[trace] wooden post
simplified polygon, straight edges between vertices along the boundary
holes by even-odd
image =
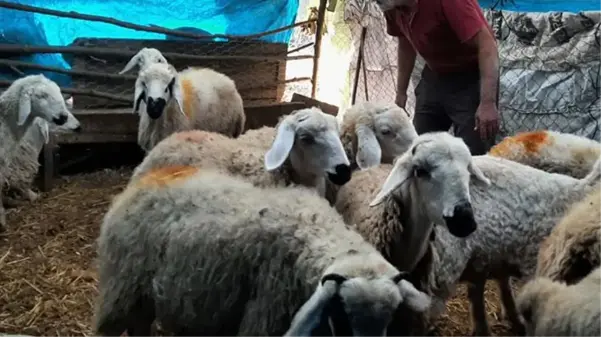
[[[55,172],[56,164],[55,159],[56,139],[53,134],[50,134],[50,139],[48,143],[49,144],[45,144],[42,150],[42,161],[40,169],[41,173],[41,183],[40,190],[43,192],[48,192],[52,189]]]
[[[317,84],[318,66],[319,61],[320,57],[323,26],[325,19],[325,14],[327,2],[329,0],[320,0],[320,4],[318,10],[318,12],[315,43],[314,47],[313,66],[312,81],[311,98],[315,98]]]

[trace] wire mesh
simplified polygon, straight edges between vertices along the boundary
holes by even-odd
[[[499,109],[501,117],[501,129],[497,139],[522,131],[548,129],[582,135],[600,141],[599,121],[601,117],[599,81],[600,66],[599,50],[600,12],[572,13],[522,13],[485,9],[485,15],[493,29],[497,39],[500,62],[500,82]],[[344,109],[351,105],[356,78],[356,102],[368,100],[395,101],[397,87],[397,40],[386,33],[386,24],[382,13],[372,0],[339,0],[335,13],[330,13],[331,28],[322,56],[326,62],[348,62],[344,70],[330,75],[321,65],[318,80],[318,98],[339,106]],[[407,93],[407,110],[413,115],[415,102],[414,89],[421,77],[424,61],[418,56]],[[345,80],[336,82],[331,79],[344,73]],[[361,38],[363,29],[365,33],[363,52],[361,57]]]

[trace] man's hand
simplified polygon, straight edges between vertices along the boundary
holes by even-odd
[[[399,107],[404,108],[405,108],[407,97],[406,93],[399,92],[396,96],[395,102]]]
[[[496,136],[496,135],[499,130],[499,115],[498,110],[495,103],[481,103],[478,108],[475,117],[475,130],[479,130],[480,136],[482,140],[489,140]]]

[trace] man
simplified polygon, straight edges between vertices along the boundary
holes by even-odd
[[[387,22],[387,33],[398,38],[398,78],[396,103],[404,108],[407,97],[407,89],[418,52],[426,62],[419,85],[415,88],[416,102],[414,122],[418,134],[433,131],[447,131],[453,124],[455,135],[463,139],[474,155],[484,154],[488,151],[499,128],[499,115],[497,107],[498,93],[498,56],[496,42],[491,28],[488,24],[476,0],[376,0],[383,11]]]

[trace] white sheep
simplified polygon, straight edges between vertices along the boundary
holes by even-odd
[[[544,277],[538,277],[528,282],[521,288],[516,300],[518,309],[524,318],[529,336],[601,336],[601,302],[599,296],[599,291],[601,287],[601,269],[598,267],[577,283],[570,285]]]
[[[0,147],[0,181],[5,183],[9,165],[17,150],[20,141],[37,116],[64,129],[79,132],[81,128],[79,121],[71,114],[67,108],[59,86],[43,74],[26,76],[15,80],[0,96],[0,133],[2,140]],[[6,216],[1,194],[0,195],[0,231],[4,230],[6,225]]]
[[[242,179],[208,169],[200,169],[189,166],[166,166],[147,173],[115,198],[103,221],[98,242],[99,274],[99,294],[95,319],[95,334],[117,336],[127,331],[128,335],[149,335],[151,324],[155,318],[163,330],[179,335],[285,335],[298,336],[331,334],[330,326],[336,335],[384,335],[399,306],[403,305],[417,311],[427,310],[429,297],[418,291],[360,235],[346,226],[337,212],[311,190],[301,186],[294,188],[259,188]]]
[[[158,49],[154,48],[150,48],[144,47],[137,52],[128,62],[125,66],[118,74],[123,74],[134,68],[136,66],[138,66],[140,72],[148,67],[150,64],[157,63],[169,64],[166,59]],[[172,69],[175,70],[175,68]]]
[[[578,282],[601,264],[601,186],[597,186],[594,190],[583,199],[573,204],[560,221],[553,229],[550,234],[541,244],[538,255],[536,275],[550,278],[555,281],[560,281],[570,284]]]
[[[218,168],[231,174],[243,177],[257,186],[286,186],[292,184],[299,184],[315,188],[321,196],[325,196],[326,179],[337,185],[341,185],[349,181],[351,177],[350,163],[346,156],[339,137],[338,128],[335,117],[324,113],[315,107],[297,110],[288,115],[281,117],[275,128],[267,127],[247,131],[236,140],[217,133],[198,130],[174,133],[162,141],[148,153],[140,165],[134,170],[131,180],[135,180],[141,175],[155,168],[163,166],[184,165]]]
[[[18,199],[24,199],[31,202],[37,199],[38,195],[31,189],[31,185],[39,169],[39,155],[44,145],[48,143],[49,137],[49,129],[48,122],[42,118],[36,117],[32,126],[28,128],[22,139],[19,143],[17,151],[10,162],[6,177],[6,184],[3,189],[5,206],[15,207],[20,203]]]
[[[393,103],[387,103],[366,101],[354,105],[345,111],[337,115],[340,126],[340,137],[351,164],[352,169],[364,169],[384,163],[391,164],[395,158],[404,153],[409,147],[417,135],[410,116],[407,111]]]
[[[225,75],[207,68],[188,68],[178,73],[165,63],[152,63],[140,72],[135,84],[134,107],[134,113],[140,113],[140,118],[138,130],[138,143],[147,153],[159,142],[174,132],[195,129],[221,133],[232,138],[236,138],[243,133],[246,120],[242,99],[236,88],[234,81]]]
[[[509,284],[509,277],[527,278],[534,275],[539,244],[550,232],[572,202],[583,198],[599,180],[601,168],[598,161],[590,174],[581,180],[565,175],[550,173],[508,160],[485,155],[470,157],[468,149],[461,140],[446,133],[421,134],[415,141],[410,151],[398,158],[393,166],[383,165],[353,174],[353,179],[339,190],[335,206],[348,224],[352,224],[369,242],[373,244],[399,269],[411,272],[413,281],[423,290],[435,296],[432,317],[436,317],[446,301],[453,293],[457,282],[467,282],[475,335],[488,335],[489,331],[484,305],[483,291],[487,279],[496,279],[501,287],[503,305],[507,318],[517,331],[523,330]],[[469,181],[470,171],[477,181]]]
[[[583,136],[549,130],[538,130],[534,131],[523,132],[507,137],[490,149],[489,155],[508,159],[549,172],[565,174],[578,178],[586,176],[593,166],[597,159],[601,157],[601,143]]]

